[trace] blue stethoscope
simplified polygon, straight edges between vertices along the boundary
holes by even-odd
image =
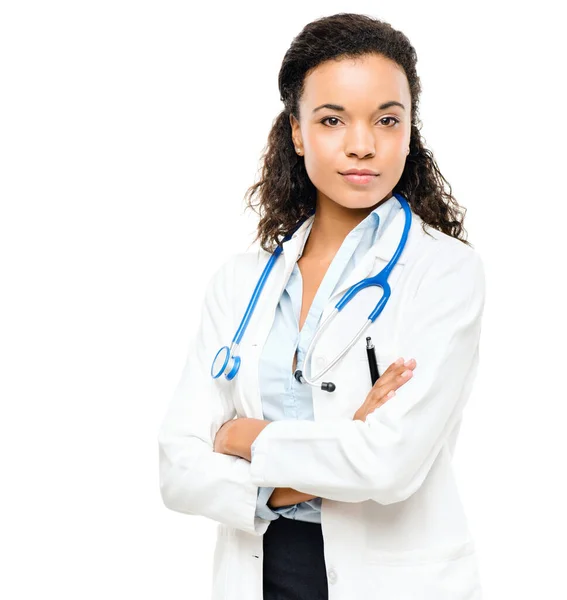
[[[319,379],[330,369],[353,347],[356,342],[381,313],[390,297],[391,289],[387,281],[390,274],[397,262],[406,244],[412,220],[411,210],[407,201],[400,193],[393,194],[400,203],[405,213],[405,224],[401,239],[394,254],[384,269],[374,276],[360,281],[348,289],[322,324],[316,329],[306,354],[304,364],[306,371],[313,347],[332,320],[360,290],[370,286],[377,286],[383,289],[382,296],[365,323],[342,352],[319,373],[311,379],[303,371],[296,371],[296,380],[317,387],[315,380]],[[283,249],[283,243],[291,238],[304,221],[294,231],[288,234],[272,254],[257,283],[245,313],[235,334],[230,347],[224,346],[217,352],[211,367],[211,376],[216,379],[224,374],[227,380],[233,380],[240,368],[241,358],[236,354],[244,333],[247,327],[266,281],[276,261]],[[323,390],[331,392],[337,388],[333,382],[323,382],[319,385]]]

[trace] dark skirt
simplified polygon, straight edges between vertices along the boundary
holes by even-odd
[[[328,600],[328,589],[321,524],[289,519],[281,516],[272,522],[263,536],[263,596],[264,600]]]

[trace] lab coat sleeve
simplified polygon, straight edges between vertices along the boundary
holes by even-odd
[[[407,304],[399,332],[396,357],[415,358],[417,364],[412,378],[396,391],[396,396],[369,414],[365,421],[346,419],[332,421],[286,420],[272,422],[257,436],[251,464],[252,481],[257,485],[293,488],[302,492],[337,501],[354,502],[373,500],[381,504],[389,504],[405,500],[420,488],[449,434],[460,418],[477,372],[480,333],[485,294],[484,268],[479,254],[469,247],[455,252],[445,247],[442,252],[435,252],[426,268],[413,298]]]
[[[225,422],[235,417],[236,413],[231,399],[230,388],[236,382],[227,380],[224,376],[214,380],[210,373],[212,360],[221,346],[229,345],[235,330],[230,291],[234,277],[234,263],[230,259],[215,274],[207,286],[198,331],[192,340],[185,365],[158,433],[160,491],[163,502],[169,509],[183,513],[203,516],[223,524],[257,535],[264,534],[270,522],[255,515],[259,487],[251,481],[249,462],[242,458],[215,452],[214,443],[216,433]]]

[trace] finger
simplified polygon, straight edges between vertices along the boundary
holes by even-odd
[[[367,412],[374,409],[394,397],[395,391],[412,378],[413,370],[416,366],[416,362],[413,358],[404,362],[402,357],[390,365],[379,378],[369,392],[361,408]]]
[[[389,391],[398,389],[413,377],[413,371],[410,369],[404,369],[402,372],[397,374],[391,378],[382,386],[377,388],[381,396],[385,396]]]
[[[397,370],[402,364],[403,366],[404,360],[402,356],[395,361],[389,365],[384,374],[385,375],[388,373],[392,373],[392,372]]]
[[[373,404],[386,401],[392,397],[392,395],[388,396],[391,392],[394,392],[410,380],[413,376],[413,368],[405,367],[403,371],[396,374],[392,374],[383,380],[379,379],[370,391],[368,401]]]
[[[411,359],[400,365],[395,365],[395,368],[390,370],[390,367],[385,371],[383,375],[378,378],[373,387],[374,388],[382,393],[386,390],[386,394],[391,389],[397,389],[404,383],[410,379],[413,373],[416,363],[414,359]]]
[[[401,358],[389,365],[389,366],[379,378],[378,381],[390,378],[400,374],[404,371],[408,369],[413,370],[416,365],[416,361],[412,358],[404,362],[404,358]]]

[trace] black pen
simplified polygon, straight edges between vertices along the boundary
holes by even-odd
[[[379,374],[374,346],[371,342],[371,337],[367,337],[366,340],[367,344],[366,349],[369,365],[371,380],[373,386],[380,376]]]

